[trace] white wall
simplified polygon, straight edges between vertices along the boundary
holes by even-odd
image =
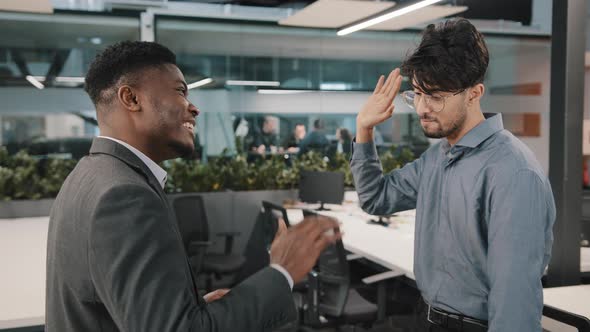
[[[549,131],[550,121],[549,117],[550,107],[549,103],[550,91],[550,47],[547,43],[547,47],[520,52],[518,57],[510,56],[492,57],[488,72],[486,84],[488,88],[488,94],[483,98],[482,105],[483,110],[489,112],[514,113],[541,113],[541,132],[539,137],[519,137],[535,154],[542,167],[548,172],[549,162]],[[541,96],[501,95],[493,95],[489,93],[489,88],[496,86],[506,86],[537,82],[541,82]]]

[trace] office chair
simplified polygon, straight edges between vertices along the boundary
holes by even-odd
[[[290,225],[286,211],[282,206],[266,201],[262,201],[262,205],[261,210],[258,216],[246,245],[244,254],[246,261],[238,277],[238,281],[242,281],[270,264],[270,257],[269,253],[270,247],[278,229],[278,212],[284,220],[288,228]]]
[[[287,227],[290,227],[290,222],[289,222],[286,210],[283,206],[267,201],[262,201],[262,207],[268,221],[272,221],[274,217],[272,213],[274,212],[279,213],[280,213]]]
[[[206,289],[208,292],[212,291],[213,278],[219,279],[224,276],[235,276],[240,270],[244,264],[245,259],[242,255],[232,254],[233,244],[234,237],[240,234],[239,232],[220,232],[215,235],[225,238],[225,249],[223,253],[210,253],[206,250],[211,244],[207,217],[202,197],[194,194],[188,195],[174,198],[172,203],[183,240],[195,275],[201,273],[206,275]]]
[[[345,250],[342,241],[338,240],[335,244],[328,247],[320,256],[317,269],[311,271],[308,276],[308,290],[306,302],[304,309],[304,325],[315,327],[364,324],[369,326],[378,319],[378,307],[360,296],[356,290],[351,288],[350,279],[350,272]],[[304,210],[304,216],[316,215],[312,212]]]
[[[544,305],[543,310],[543,316],[545,316],[565,324],[576,328],[580,332],[590,332],[590,321],[588,318],[581,316],[562,310],[556,308],[548,305]]]

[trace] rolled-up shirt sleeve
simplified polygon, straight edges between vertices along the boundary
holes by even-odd
[[[423,160],[421,158],[407,164],[403,167],[395,170],[384,176],[383,169],[373,142],[365,143],[359,143],[353,142],[353,151],[350,164],[352,175],[362,208],[368,213],[376,215],[384,215],[391,214],[397,211],[412,209],[416,208],[416,203]]]
[[[511,176],[503,177],[493,189],[490,199],[490,214],[488,228],[488,261],[487,266],[490,290],[488,302],[489,331],[541,331],[541,322],[543,299],[541,279],[545,268],[549,260],[553,238],[552,229],[555,218],[555,207],[550,185],[532,170],[525,169],[514,172]]]

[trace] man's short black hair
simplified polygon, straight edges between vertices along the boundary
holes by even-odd
[[[483,82],[489,61],[488,50],[482,34],[466,19],[461,18],[448,20],[437,25],[431,24],[425,28],[421,42],[417,49],[405,60],[401,67],[401,73],[413,81],[412,86],[426,93],[431,93],[436,91],[457,92]]]
[[[320,119],[316,119],[315,121],[314,119],[313,125],[314,129],[318,129],[319,130],[324,128],[324,122]]]
[[[136,74],[140,71],[150,67],[159,66],[166,64],[172,64],[176,65],[176,57],[174,53],[167,48],[159,44],[152,42],[130,41],[123,41],[107,47],[103,52],[99,53],[91,64],[85,79],[85,90],[89,95],[94,104],[109,103],[114,95],[115,90],[119,84],[133,84],[136,78]]]

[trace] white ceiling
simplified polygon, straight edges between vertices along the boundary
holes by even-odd
[[[202,23],[168,19],[157,21],[157,40],[177,52],[193,54],[278,57],[340,59],[378,61],[401,61],[420,41],[419,32],[360,32],[341,37],[336,35],[336,30],[326,30],[270,26],[262,27],[254,27],[250,25]],[[550,45],[547,39],[530,39],[511,37],[490,37],[486,38],[490,52],[494,57],[509,56],[520,56],[529,52],[545,51]]]
[[[53,7],[50,0],[0,0],[0,11],[11,11],[22,12],[45,13],[53,13]]]
[[[156,39],[177,52],[192,54],[302,58],[380,61],[400,61],[421,41],[418,31],[402,32],[380,32],[362,31],[342,37],[336,36],[336,30],[286,27],[269,24],[214,23],[161,18],[156,21]],[[18,14],[0,13],[0,38],[4,47],[45,48],[101,48],[115,41],[139,38],[139,23],[137,19],[117,17],[94,17],[59,14],[52,15]],[[549,46],[548,40],[544,40],[510,37],[487,37],[486,41],[493,57],[522,55],[531,52],[541,51]],[[91,37],[101,37],[102,44],[97,45],[87,42]]]
[[[291,16],[279,21],[280,25],[304,27],[325,28],[338,28],[362,18],[367,17],[393,7],[397,3],[382,1],[383,2],[358,0],[317,0]]]
[[[368,30],[375,30],[398,31],[410,27],[426,23],[459,13],[467,10],[469,8],[465,6],[440,6],[432,5],[413,12],[410,14],[394,18],[368,28]]]
[[[318,0],[292,15],[279,21],[279,25],[284,25],[302,27],[325,28],[340,28],[386,10],[395,9],[396,2],[378,1],[354,0]],[[411,14],[400,16],[370,27],[366,30],[396,31],[411,27],[465,11],[469,8],[465,6],[450,6],[432,5],[412,12]]]

